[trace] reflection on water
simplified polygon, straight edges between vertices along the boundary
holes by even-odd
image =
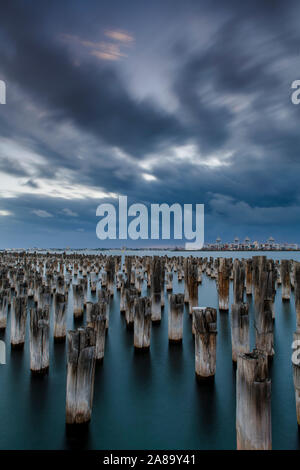
[[[96,367],[93,413],[91,423],[84,427],[65,427],[66,343],[50,344],[50,373],[44,377],[31,376],[29,368],[29,348],[28,327],[24,351],[10,349],[10,324],[5,332],[0,332],[0,339],[5,341],[7,346],[7,366],[0,366],[0,449],[193,449],[232,449],[236,448],[235,427],[235,371],[231,357],[230,313],[218,312],[217,369],[215,381],[201,384],[195,379],[194,364],[194,344],[191,332],[191,317],[185,309],[183,343],[179,344],[168,344],[168,298],[166,294],[161,324],[153,326],[150,351],[141,353],[133,349],[133,331],[126,328],[124,317],[119,313],[119,295],[117,291],[111,302],[110,326],[107,336],[104,362]],[[300,449],[300,437],[296,420],[294,393],[291,362],[291,346],[295,322],[294,298],[289,302],[281,302],[281,287],[276,294],[275,309],[276,313],[275,330],[275,356],[270,368],[272,383],[272,414],[273,448]],[[217,294],[215,282],[204,277],[199,289],[199,305],[217,307]],[[72,289],[69,290],[68,329],[82,325],[81,321],[74,323],[72,312]],[[253,325],[254,307],[252,298],[248,296],[247,300],[250,304],[251,345],[254,346],[255,337]],[[299,254],[276,253],[274,258],[300,258]],[[178,283],[175,275],[174,292],[183,292],[183,282]],[[250,256],[254,253],[236,253],[237,257]],[[143,295],[148,291],[145,285]],[[232,285],[230,292],[232,300]]]

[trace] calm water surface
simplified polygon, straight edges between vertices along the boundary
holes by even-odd
[[[93,414],[88,430],[79,435],[66,433],[65,423],[66,347],[63,343],[53,345],[51,328],[49,376],[41,378],[32,377],[29,368],[29,348],[28,327],[24,352],[10,349],[10,321],[6,333],[0,333],[0,338],[6,342],[7,352],[7,364],[0,367],[0,449],[7,449],[178,449],[232,449],[236,448],[235,425],[235,370],[232,365],[231,352],[230,314],[218,313],[217,370],[214,384],[198,384],[194,375],[194,344],[191,332],[191,319],[186,311],[184,318],[184,336],[182,345],[168,345],[167,296],[161,324],[152,328],[151,349],[149,354],[136,354],[133,348],[133,332],[126,329],[125,318],[119,314],[119,295],[117,291],[111,303],[110,325],[107,337],[104,363],[96,368]],[[295,323],[294,296],[289,303],[282,303],[280,287],[276,293],[275,356],[270,372],[272,383],[272,428],[274,449],[300,449],[300,441],[296,419],[291,360],[291,346]],[[199,305],[217,307],[218,300],[215,281],[203,276],[203,283],[199,287]],[[248,257],[257,253],[214,253],[204,252],[200,256],[221,256]],[[266,253],[270,257],[300,260],[300,253]],[[72,294],[70,289],[68,316],[68,330],[75,327],[72,314]],[[253,303],[249,296],[252,331],[252,348],[254,345],[253,322]],[[174,279],[174,292],[183,292],[184,284]],[[167,253],[171,256],[182,253]],[[232,299],[232,284],[230,294]]]

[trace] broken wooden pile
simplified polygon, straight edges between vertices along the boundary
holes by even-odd
[[[184,256],[112,256],[107,254],[2,252],[0,256],[0,331],[10,327],[10,340],[12,348],[23,348],[26,341],[26,332],[28,324],[30,352],[30,369],[34,374],[45,375],[51,367],[49,352],[50,341],[61,342],[68,340],[66,397],[66,423],[71,424],[87,423],[91,418],[92,412],[95,367],[105,359],[106,335],[110,328],[111,304],[116,300],[119,304],[124,326],[133,331],[132,345],[137,350],[150,351],[152,325],[159,324],[166,314],[168,318],[168,342],[181,344],[183,340],[184,314],[188,314],[190,333],[194,335],[195,353],[195,375],[200,380],[214,379],[217,369],[217,333],[218,315],[229,314],[231,330],[232,360],[237,369],[237,447],[243,449],[271,449],[271,414],[270,407],[271,385],[268,375],[269,362],[275,355],[274,328],[276,320],[275,297],[280,285],[282,301],[289,302],[294,291],[296,314],[296,328],[294,339],[300,345],[300,263],[289,260],[274,261],[263,256],[242,259]],[[201,306],[201,291],[199,287],[204,281],[214,283],[218,296],[218,310],[211,305]],[[297,421],[300,426],[300,365],[293,363]],[[253,296],[254,306],[255,349],[250,353],[250,311],[248,301]],[[169,309],[164,309],[166,301]]]

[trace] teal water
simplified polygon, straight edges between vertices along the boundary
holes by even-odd
[[[169,346],[167,317],[168,311],[167,295],[161,325],[152,327],[151,348],[149,354],[136,354],[133,348],[133,332],[126,329],[125,321],[119,312],[119,295],[117,291],[111,303],[110,325],[107,337],[104,362],[96,369],[93,414],[89,429],[79,435],[66,433],[65,421],[66,345],[50,343],[50,366],[49,375],[43,378],[32,377],[29,368],[29,357],[28,328],[24,351],[10,350],[10,324],[0,338],[6,342],[7,354],[7,364],[0,367],[0,449],[213,449],[232,449],[236,448],[235,427],[235,371],[232,365],[231,350],[230,314],[218,313],[217,368],[214,384],[199,384],[194,377],[194,345],[191,330],[191,319],[186,311],[184,318],[184,336],[182,345]],[[293,333],[295,329],[295,312],[293,295],[290,303],[282,303],[280,287],[276,294],[275,356],[270,372],[272,383],[272,432],[274,449],[300,449],[300,441],[296,418],[291,359],[291,346]],[[199,287],[199,305],[217,307],[217,294],[215,282],[203,276],[203,283]],[[267,253],[269,257],[300,260],[300,253]],[[206,253],[199,256],[221,256],[248,257],[256,253]],[[74,328],[72,313],[72,296],[70,291],[68,318],[68,329]],[[183,282],[174,284],[174,292],[183,292]],[[253,322],[253,305],[250,296],[250,314]],[[252,347],[254,345],[252,328]],[[169,253],[176,256],[181,253]]]

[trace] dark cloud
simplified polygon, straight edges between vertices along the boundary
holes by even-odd
[[[26,170],[22,165],[20,162],[16,161],[13,162],[8,158],[1,156],[1,151],[0,153],[0,172],[3,172],[7,174],[24,177],[24,176],[28,176],[28,172]]]
[[[29,180],[25,182],[24,185],[27,186],[31,187],[32,188],[36,188],[34,189],[38,188],[38,183],[33,180]]]
[[[6,43],[3,44],[2,51],[1,66],[8,81],[16,82],[28,95],[28,99],[33,99],[41,106],[46,106],[51,119],[58,121],[68,120],[86,131],[104,139],[109,144],[119,146],[136,158],[142,158],[145,153],[183,139],[188,133],[177,118],[158,108],[148,100],[137,101],[130,95],[116,70],[104,62],[97,61],[90,57],[80,67],[73,60],[57,31],[45,32],[42,25],[46,18],[47,10],[40,12],[39,22],[35,22],[35,15],[31,16],[29,8],[17,10],[9,7],[4,9],[4,21],[3,28],[7,35],[7,41],[13,45],[13,53],[5,53]],[[22,18],[22,26],[15,22],[15,17]]]

